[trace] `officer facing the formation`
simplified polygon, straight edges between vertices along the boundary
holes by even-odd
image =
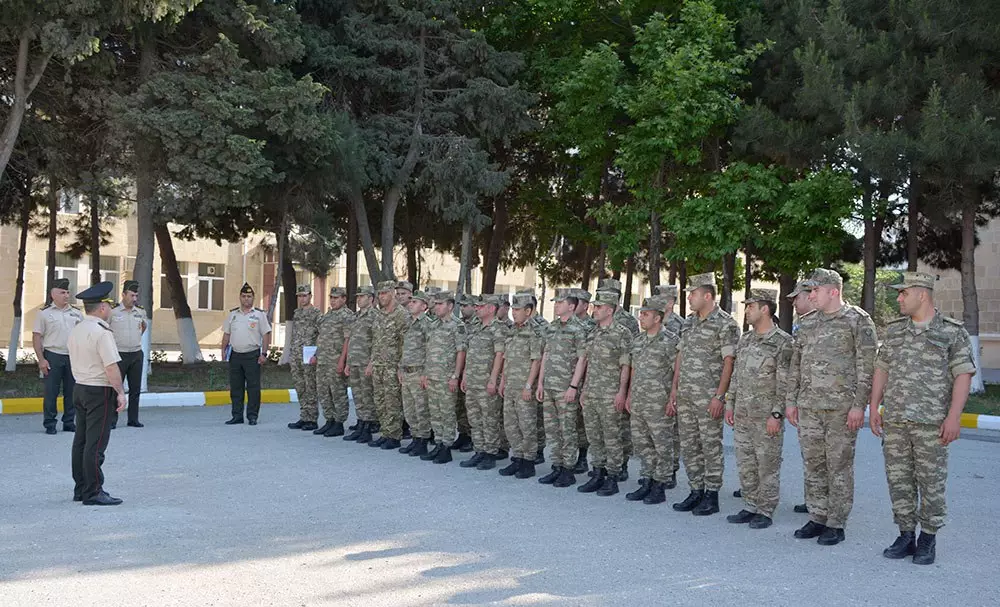
[[[355,322],[348,327],[348,337],[341,357],[343,365],[338,364],[338,369],[348,378],[355,406],[357,421],[352,432],[344,436],[344,440],[366,443],[370,442],[378,420],[374,397],[374,390],[370,376],[365,373],[371,357],[372,329],[376,311],[373,305],[374,297],[374,288],[369,287],[359,287],[356,296],[356,304],[357,312]]]
[[[110,282],[102,282],[76,295],[84,304],[86,318],[74,326],[69,335],[67,345],[76,384],[73,396],[76,405],[77,423],[72,449],[72,471],[75,484],[73,499],[87,505],[111,506],[121,504],[121,499],[112,497],[104,491],[104,477],[101,469],[110,435],[111,423],[115,413],[126,409],[126,400],[119,364],[120,358],[113,334],[107,322],[111,315],[113,303],[110,297],[115,285]]]
[[[631,414],[632,436],[641,459],[639,489],[626,495],[628,501],[642,501],[646,504],[658,504],[666,501],[664,490],[676,486],[675,449],[673,430],[676,426],[676,416],[667,417],[666,408],[673,382],[674,364],[680,336],[663,327],[665,303],[662,298],[648,298],[641,304],[639,321],[643,332],[634,341],[630,357],[631,376],[626,407]]]
[[[402,341],[411,321],[408,312],[398,304],[396,296],[396,281],[383,281],[378,284],[378,297],[380,308],[375,314],[372,333],[372,356],[366,372],[372,379],[374,390],[374,397],[381,428],[381,437],[368,445],[386,450],[399,448],[402,437],[403,412],[401,398],[401,388],[397,372],[402,352]]]
[[[726,422],[734,428],[734,440],[739,474],[745,508],[726,518],[730,523],[739,524],[749,523],[749,528],[762,529],[770,526],[779,498],[779,477],[782,458],[784,397],[793,339],[776,325],[777,291],[770,289],[751,289],[750,296],[745,300],[747,321],[753,329],[742,335],[736,350],[735,370],[730,388],[731,399],[726,403]]]
[[[76,431],[73,393],[74,385],[74,378],[71,370],[67,343],[70,332],[84,318],[80,310],[69,304],[69,279],[62,278],[54,281],[50,291],[51,303],[40,310],[35,319],[32,336],[32,342],[39,370],[44,377],[43,423],[46,433],[52,435],[57,434],[57,399],[61,388],[63,393],[64,411],[62,418],[64,431],[71,432]]]
[[[798,427],[806,471],[806,499],[811,520],[794,533],[800,539],[817,538],[820,545],[835,545],[845,539],[844,528],[853,505],[854,483],[854,460],[857,431],[864,425],[864,416],[870,393],[876,345],[875,326],[868,314],[860,308],[843,303],[841,295],[843,280],[836,271],[820,268],[811,275],[810,298],[816,310],[804,316],[795,338],[789,373],[786,401],[786,415],[790,423]]]
[[[578,360],[572,384],[578,384],[585,372],[586,380],[580,397],[590,448],[590,455],[595,474],[589,481],[578,488],[581,493],[596,493],[601,496],[609,496],[619,493],[618,482],[625,462],[622,441],[622,429],[630,375],[629,363],[633,339],[630,331],[614,321],[614,313],[618,306],[618,295],[611,291],[599,291],[593,301],[595,321],[595,327],[587,337],[585,356]]]
[[[121,360],[120,365],[121,376],[127,381],[128,393],[127,426],[140,428],[144,425],[138,421],[139,406],[144,362],[141,340],[147,326],[147,317],[142,307],[136,304],[139,288],[138,280],[126,280],[124,284],[120,303],[112,311],[109,321],[118,349]],[[117,413],[112,423],[112,430],[117,426]]]
[[[431,424],[437,443],[431,451],[426,450],[430,439],[423,439],[410,452],[411,456],[420,456],[422,461],[432,461],[438,464],[445,464],[452,461],[451,450],[453,446],[457,428],[457,399],[460,392],[459,386],[466,359],[466,325],[454,316],[454,293],[442,291],[433,295],[434,319],[428,326],[424,374],[421,380],[431,412]]]
[[[325,421],[324,425],[314,430],[313,434],[328,437],[344,436],[344,428],[349,412],[349,404],[347,390],[347,381],[343,374],[342,357],[349,327],[355,321],[355,315],[346,305],[346,289],[339,287],[331,287],[329,294],[330,309],[320,317],[316,353],[311,362],[315,367],[318,403],[322,408]]]
[[[422,379],[425,375],[425,362],[427,351],[427,338],[430,327],[434,322],[434,318],[428,315],[428,297],[417,290],[412,296],[409,302],[408,311],[413,319],[403,338],[402,353],[397,374],[400,382],[404,416],[410,427],[412,439],[408,445],[400,448],[399,453],[409,454],[420,445],[429,442],[432,427],[431,414],[428,403],[426,390]]]
[[[933,294],[935,275],[905,272],[901,283],[891,287],[899,291],[897,298],[903,317],[889,324],[886,337],[876,358],[871,399],[870,424],[873,434],[883,437],[883,450],[893,514],[901,535],[883,553],[887,558],[898,559],[913,554],[913,563],[926,565],[936,561],[936,533],[946,522],[947,446],[960,435],[961,417],[976,369],[969,335],[960,321],[941,316],[934,308]],[[921,528],[919,539],[914,539],[918,522]],[[884,414],[878,411],[879,404],[884,405]]]
[[[677,285],[659,285],[654,290],[665,304],[664,310],[663,327],[679,337],[683,331],[684,319],[674,311],[679,291]],[[680,468],[680,460],[681,448],[677,416],[668,417],[673,444],[673,474],[666,484],[666,489],[673,489],[676,485],[676,473]]]
[[[578,397],[579,385],[572,382],[578,359],[586,354],[586,330],[574,314],[578,301],[572,294],[573,289],[557,289],[553,299],[556,318],[549,324],[544,336],[544,350],[536,397],[542,404],[547,441],[551,447],[552,472],[538,479],[540,483],[562,488],[576,484],[574,469],[577,456],[577,417],[579,406]]]
[[[514,476],[519,479],[526,479],[535,476],[535,460],[539,451],[538,442],[538,404],[535,398],[535,390],[542,354],[542,340],[539,329],[529,322],[534,309],[534,297],[517,295],[512,305],[513,326],[508,334],[504,354],[503,373],[500,392],[503,399],[503,416],[505,431],[511,445],[511,463],[498,472],[503,476]]]
[[[802,317],[815,309],[809,298],[809,294],[812,283],[809,279],[798,282],[792,292],[787,296],[792,302],[797,317],[796,322],[793,326],[793,336],[796,334]],[[808,508],[805,502],[794,506],[793,510],[797,513],[808,513]],[[802,452],[803,462],[805,457],[804,451]],[[800,438],[799,444],[801,449],[802,443]],[[803,472],[805,476],[805,470]]]
[[[228,347],[232,347],[229,356],[229,373],[231,404],[231,419],[224,423],[228,425],[242,424],[244,420],[244,393],[247,397],[246,416],[249,425],[256,425],[259,415],[261,396],[261,366],[266,360],[266,354],[270,340],[271,326],[264,311],[254,307],[254,290],[245,282],[239,293],[240,306],[231,310],[224,323],[221,349],[223,361]]]
[[[483,294],[475,309],[481,323],[467,335],[467,353],[461,388],[466,395],[466,404],[472,429],[472,440],[475,453],[470,459],[460,463],[461,467],[485,470],[494,468],[496,460],[507,457],[501,452],[502,404],[499,387],[507,335],[506,326],[496,318],[496,312],[499,307],[499,297],[491,294]]]
[[[733,370],[735,350],[739,337],[739,330],[734,319],[715,303],[716,287],[714,274],[707,273],[691,277],[687,291],[691,313],[686,320],[682,333],[675,368],[674,384],[668,407],[668,415],[677,415],[684,464],[691,490],[688,498],[672,506],[677,511],[689,512],[701,516],[719,512],[718,493],[723,481],[723,461],[722,442],[725,399]]]
[[[311,302],[312,293],[310,285],[299,285],[296,290],[297,306],[293,318],[293,332],[291,340],[290,366],[300,405],[300,420],[288,424],[288,428],[306,431],[316,430],[318,415],[316,387],[316,366],[304,360],[304,346],[316,346],[319,328],[320,312]]]

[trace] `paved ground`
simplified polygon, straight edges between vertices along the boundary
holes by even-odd
[[[783,499],[774,527],[759,532],[727,524],[721,515],[703,518],[673,512],[668,505],[650,506],[561,490],[450,465],[438,466],[396,454],[284,428],[297,415],[294,405],[267,405],[259,427],[223,426],[225,407],[144,411],[145,429],[121,428],[113,433],[105,469],[109,492],[126,500],[117,508],[84,507],[71,501],[70,435],[45,436],[38,416],[0,417],[0,440],[4,457],[0,503],[0,605],[424,605],[461,604],[540,605],[858,605],[999,604],[1000,594],[995,578],[1000,507],[1000,445],[964,439],[951,448],[950,525],[942,531],[937,564],[928,568],[882,558],[881,549],[895,537],[878,443],[866,430],[859,444],[856,501],[845,544],[830,549],[790,537],[805,518],[790,509],[801,497],[801,464],[794,435],[786,436]],[[738,510],[729,434],[723,515]],[[679,487],[668,495],[675,502],[687,493]]]

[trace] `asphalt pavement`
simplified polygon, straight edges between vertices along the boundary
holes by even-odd
[[[457,462],[441,465],[284,427],[298,417],[296,405],[265,405],[259,426],[224,426],[228,407],[143,410],[144,429],[121,427],[113,432],[105,463],[106,489],[126,502],[118,507],[86,507],[71,501],[70,434],[44,435],[40,415],[0,417],[0,605],[168,605],[172,606],[321,605],[863,605],[1000,604],[997,571],[1000,510],[1000,444],[962,439],[950,448],[949,523],[939,534],[937,563],[927,568],[882,558],[881,552],[895,537],[878,439],[865,429],[858,444],[855,503],[844,544],[829,548],[791,535],[807,518],[791,511],[802,498],[802,467],[795,432],[786,433],[781,502],[772,528],[758,531],[726,523],[724,516],[740,509],[731,434],[727,428],[725,485],[719,515],[698,518],[669,508],[688,493],[683,473],[665,505],[651,506],[625,501],[624,493],[635,488],[635,478],[623,484],[621,495],[605,498],[499,476],[496,471],[462,470]]]

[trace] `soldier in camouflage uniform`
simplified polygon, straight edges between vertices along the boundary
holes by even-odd
[[[544,351],[536,397],[543,405],[543,414],[547,438],[551,447],[553,471],[539,479],[540,483],[567,488],[576,482],[573,470],[577,453],[577,433],[576,422],[579,385],[573,381],[578,359],[586,353],[586,331],[574,313],[578,300],[571,295],[572,289],[557,289],[554,299],[557,318],[549,325],[544,337]]]
[[[409,303],[412,297],[414,290],[414,285],[407,281],[398,281],[395,286],[395,297],[397,302],[403,309],[409,313]]]
[[[624,467],[620,476],[623,481],[628,479],[628,462],[632,455],[633,449],[631,433],[630,415],[626,413],[622,418],[622,443],[623,447]],[[640,330],[638,320],[622,306],[618,306],[615,311],[615,321],[629,330],[633,337],[639,336]],[[616,293],[620,302],[622,298],[623,292],[621,281],[610,278],[599,281],[599,290],[609,290]]]
[[[580,399],[591,446],[590,456],[595,473],[589,481],[578,488],[579,493],[595,492],[603,497],[618,494],[618,482],[624,462],[624,451],[621,443],[623,418],[628,391],[629,365],[633,338],[629,330],[615,321],[613,315],[618,306],[618,295],[611,291],[599,291],[593,301],[595,321],[595,327],[588,336],[585,356],[577,362],[578,376],[587,375]]]
[[[466,325],[454,315],[455,295],[447,290],[434,295],[434,322],[429,326],[425,362],[425,374],[422,380],[427,391],[433,430],[437,443],[433,450],[427,452],[425,440],[420,459],[440,464],[452,461],[451,451],[457,427],[456,405],[460,380],[466,361]]]
[[[791,300],[798,320],[800,321],[803,316],[814,309],[812,304],[809,299],[809,288],[812,282],[807,279],[798,282],[793,290],[787,297]],[[793,510],[797,513],[808,513],[808,508],[805,502],[794,506]],[[793,338],[796,333],[799,325],[797,323],[793,325],[792,332]],[[803,462],[805,457],[804,451],[802,452]],[[802,443],[800,438],[800,452]],[[805,480],[805,469],[803,473]]]
[[[579,449],[577,460],[573,470],[575,474],[588,473],[588,455],[590,444],[588,439],[583,408],[579,407],[577,417],[577,438]],[[588,335],[596,328],[597,324],[589,313],[592,296],[589,292],[583,289],[572,289],[572,293],[578,300],[575,312],[576,317],[583,325]],[[589,476],[594,476],[597,471],[591,471]],[[580,381],[581,387],[585,379],[585,375]]]
[[[689,496],[681,502],[673,505],[673,509],[701,516],[710,515],[719,511],[718,494],[723,478],[723,461],[722,442],[725,399],[733,369],[735,350],[739,337],[739,329],[733,317],[719,308],[715,301],[716,287],[714,274],[708,273],[690,277],[688,289],[688,302],[692,312],[686,319],[679,344],[668,414],[678,416],[679,430],[684,463],[691,490]]]
[[[665,304],[664,310],[663,327],[679,337],[683,331],[684,319],[674,311],[679,291],[677,285],[659,285],[653,291]],[[671,425],[670,430],[674,446],[673,453],[673,474],[666,482],[665,489],[673,489],[676,485],[676,474],[680,468],[680,460],[681,448],[677,416],[667,417]]]
[[[932,564],[936,558],[936,534],[946,521],[947,446],[960,436],[961,417],[976,369],[970,337],[961,322],[942,316],[935,310],[932,296],[936,277],[930,274],[905,272],[901,283],[891,287],[899,291],[897,300],[904,316],[889,324],[886,336],[876,358],[871,401],[870,424],[873,434],[882,437],[886,472],[895,523],[900,531],[899,538],[882,553],[888,558],[899,559],[912,554],[914,564]],[[919,540],[914,537],[918,521],[921,528]],[[877,411],[880,403],[884,406],[884,414]]]
[[[452,449],[456,449],[462,452],[469,452],[473,451],[472,436],[472,430],[467,410],[465,393],[458,389],[456,401],[458,437],[452,444]],[[464,294],[456,297],[456,303],[460,308],[460,320],[465,326],[465,333],[467,337],[479,326],[480,321],[476,314],[476,298],[469,295]]]
[[[377,440],[370,442],[370,446],[386,450],[399,448],[402,435],[403,414],[398,369],[402,352],[402,341],[411,321],[409,313],[399,306],[395,296],[396,283],[392,281],[379,282],[378,290],[379,308],[373,322],[372,341],[372,358],[365,373],[372,378],[375,402],[380,422],[382,436]]]
[[[509,330],[513,328],[514,324],[510,316],[511,304],[509,297],[506,294],[498,296],[500,304],[497,313],[497,319]]]
[[[344,425],[349,413],[349,404],[347,392],[347,380],[343,375],[342,356],[349,326],[355,321],[355,315],[346,305],[346,289],[334,286],[330,291],[330,310],[320,318],[315,360],[318,397],[326,422],[323,426],[314,431],[314,434],[331,437],[344,435]]]
[[[836,271],[819,268],[811,275],[810,298],[816,309],[803,317],[795,339],[789,374],[785,414],[791,424],[798,426],[806,471],[806,498],[811,521],[794,533],[798,539],[817,538],[820,545],[835,545],[845,539],[844,528],[853,505],[855,444],[858,430],[862,427],[870,393],[876,345],[875,327],[869,315],[860,308],[843,303],[841,296],[842,279]]]
[[[372,327],[376,311],[373,305],[374,289],[370,287],[359,287],[356,296],[356,304],[357,312],[355,322],[348,327],[348,338],[342,354],[343,366],[343,374],[348,378],[355,406],[357,422],[352,432],[345,436],[344,440],[368,443],[377,421],[377,413],[374,403],[374,391],[371,378],[365,372],[371,358]]]
[[[749,523],[750,528],[761,529],[771,526],[779,496],[779,477],[782,458],[784,398],[792,347],[792,337],[777,327],[775,315],[777,291],[770,289],[751,289],[750,296],[745,300],[747,321],[753,329],[742,335],[736,350],[735,370],[730,388],[731,399],[726,403],[726,420],[734,429],[734,440],[739,474],[745,508],[738,513],[727,517],[728,522],[736,524]]]
[[[435,319],[427,313],[428,307],[428,297],[423,293],[418,291],[413,293],[408,303],[408,311],[413,319],[403,338],[402,352],[398,373],[401,388],[404,416],[411,429],[412,441],[407,445],[400,448],[399,453],[408,454],[422,444],[426,445],[431,433],[431,416],[424,385],[426,346],[428,332]]]
[[[503,399],[503,415],[506,434],[511,440],[511,463],[499,471],[501,475],[525,479],[535,475],[535,460],[539,451],[538,442],[538,408],[535,391],[542,353],[542,339],[539,329],[529,321],[534,311],[534,300],[532,296],[520,295],[514,297],[513,308],[514,327],[509,331],[505,347],[501,392]]]
[[[490,294],[483,294],[475,309],[481,323],[469,334],[465,368],[461,386],[466,395],[466,403],[472,428],[475,455],[460,464],[464,468],[474,467],[479,470],[492,469],[501,453],[502,398],[499,393],[499,382],[503,364],[503,356],[507,334],[506,326],[495,317],[500,302],[497,296]]]
[[[291,337],[291,345],[290,366],[300,405],[300,420],[288,424],[289,429],[316,430],[318,415],[316,391],[316,366],[309,364],[303,364],[303,346],[315,346],[317,342],[320,314],[319,310],[311,304],[311,287],[307,285],[299,285],[296,290],[296,295],[298,307],[293,314],[293,333]]]
[[[530,298],[531,304],[531,312],[526,323],[536,329],[543,340],[549,324],[547,320],[538,313],[538,300],[533,289],[529,288],[525,288],[517,291],[514,297],[523,297]],[[545,462],[544,455],[544,451],[546,444],[546,440],[542,408],[541,402],[536,400],[537,422],[537,452],[534,461],[535,466],[540,465]],[[536,394],[533,390],[532,395]]]
[[[641,476],[638,489],[625,495],[628,501],[642,501],[646,504],[658,504],[666,501],[664,490],[677,484],[673,467],[675,446],[672,430],[676,425],[676,416],[667,417],[666,408],[673,381],[674,365],[680,336],[663,327],[664,298],[646,298],[642,305],[639,320],[643,332],[635,339],[630,356],[631,375],[629,395],[625,405],[631,414],[632,435],[641,458]]]

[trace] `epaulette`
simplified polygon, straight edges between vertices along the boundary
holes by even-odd
[[[141,310],[145,310],[144,309],[141,305],[135,304],[134,303],[134,307]]]
[[[813,315],[818,311],[814,309],[815,310],[810,310],[810,311],[802,315],[801,314],[801,318],[805,318],[809,317]]]
[[[238,306],[231,309],[230,312],[235,312],[239,310],[240,308]]]
[[[49,308],[53,306],[52,305],[51,303],[48,303],[44,305],[40,310],[44,310]]]
[[[252,309],[262,313],[267,313],[262,309],[254,307]]]
[[[74,309],[78,311],[82,311],[83,310],[79,307],[72,305],[70,305],[70,308]]]
[[[902,316],[889,320],[887,324],[892,324],[904,321],[908,319],[908,317],[906,316]]]
[[[942,316],[943,321],[950,324],[962,327],[964,327],[964,322],[946,316]]]

